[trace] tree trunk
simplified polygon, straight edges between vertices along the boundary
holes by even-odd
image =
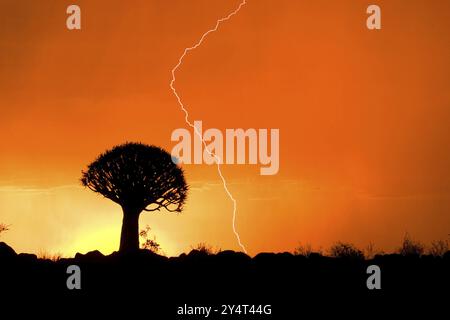
[[[123,207],[123,221],[121,233],[120,247],[119,251],[124,252],[137,251],[139,248],[139,219],[140,211],[131,209]]]

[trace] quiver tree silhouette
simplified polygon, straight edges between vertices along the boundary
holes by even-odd
[[[185,180],[183,170],[173,162],[170,154],[161,148],[138,143],[126,143],[117,146],[100,155],[96,160],[89,165],[86,171],[82,171],[81,183],[93,191],[102,195],[120,205],[123,211],[123,221],[121,233],[120,247],[119,252],[139,250],[139,217],[142,211],[158,211],[162,209],[172,212],[181,212],[187,196],[188,186]]]

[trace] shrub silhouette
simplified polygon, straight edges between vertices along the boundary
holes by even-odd
[[[161,249],[160,244],[156,242],[156,237],[154,236],[152,240],[150,237],[150,232],[151,228],[147,225],[146,228],[140,231],[139,235],[142,239],[144,241],[141,246],[142,249],[145,249],[155,253],[158,253]]]
[[[365,258],[367,259],[371,259],[375,258],[375,256],[379,255],[383,255],[384,253],[383,251],[379,250],[376,249],[374,243],[370,242],[365,248],[364,253]]]
[[[353,244],[347,243],[337,242],[337,243],[333,245],[330,249],[330,256],[338,258],[360,259],[364,259],[364,255],[362,251],[356,248]]]
[[[296,255],[308,257],[313,253],[312,246],[309,244],[304,245],[300,243],[294,250],[294,255]]]
[[[449,241],[439,240],[437,241],[435,241],[431,242],[431,245],[428,250],[428,253],[433,256],[438,257],[443,257],[445,253],[449,251],[450,249]]]
[[[425,246],[421,243],[410,238],[409,234],[406,234],[403,240],[402,246],[398,249],[398,253],[404,256],[420,256],[424,253],[425,249]]]
[[[171,155],[161,148],[138,143],[125,143],[103,153],[82,172],[81,183],[93,191],[102,195],[120,205],[123,211],[123,221],[121,233],[120,247],[119,251],[134,251],[139,249],[139,217],[142,211],[154,211],[162,209],[172,212],[181,212],[186,199],[188,189],[182,169],[173,162]]]
[[[211,246],[206,243],[202,242],[203,243],[199,243],[195,246],[191,246],[192,250],[195,250],[207,255],[212,255],[221,252],[221,249],[215,249]]]

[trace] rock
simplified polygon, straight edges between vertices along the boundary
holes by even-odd
[[[209,256],[208,252],[195,249],[194,249],[189,252],[187,256],[189,258],[194,258],[194,259],[198,258],[202,258],[207,257]]]
[[[309,254],[308,258],[311,260],[319,260],[324,258],[324,257],[321,253],[315,252],[313,252]]]
[[[12,258],[17,256],[16,252],[9,246],[5,243],[4,242],[0,242],[0,259],[5,259]]]
[[[269,262],[274,260],[276,255],[275,253],[271,253],[263,252],[258,254],[252,259],[255,261],[259,263],[264,263]]]
[[[216,257],[220,259],[221,260],[228,260],[231,262],[237,262],[242,261],[242,262],[246,261],[250,261],[251,259],[248,255],[242,252],[237,252],[230,250],[226,250],[218,253],[217,253]]]
[[[33,263],[33,262],[37,261],[37,256],[35,254],[21,253],[18,256],[18,258],[22,261],[26,263]]]
[[[446,260],[450,260],[450,251],[447,251],[443,256],[444,259]]]
[[[95,251],[91,251],[87,253],[86,253],[85,257],[91,259],[99,259],[104,257],[104,256],[100,251],[96,250]]]
[[[75,258],[76,260],[91,261],[97,261],[105,257],[100,251],[96,250],[95,251],[91,251],[85,254],[77,253],[76,252]]]

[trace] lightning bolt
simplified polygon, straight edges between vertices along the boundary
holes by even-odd
[[[210,156],[214,157],[218,172],[223,184],[225,190],[233,204],[232,227],[239,245],[246,254],[248,252],[242,243],[239,234],[236,229],[236,220],[237,202],[229,190],[227,184],[226,180],[221,171],[221,165],[222,161],[219,156],[213,153],[208,147],[197,127],[194,126],[189,120],[189,113],[181,99],[175,87],[176,77],[176,72],[180,67],[182,65],[183,61],[187,54],[202,45],[207,36],[212,33],[217,31],[219,27],[222,23],[227,21],[237,14],[246,3],[246,0],[243,0],[235,10],[226,16],[216,21],[215,27],[205,32],[198,41],[192,47],[185,48],[176,65],[171,71],[172,77],[170,84],[170,87],[178,102],[178,103],[185,115],[185,122],[191,127],[201,140],[206,150]]]

